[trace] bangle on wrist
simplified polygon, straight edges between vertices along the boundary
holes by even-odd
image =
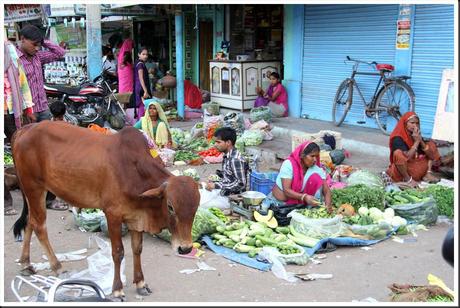
[[[301,199],[302,202],[304,202],[304,197],[305,199],[306,194],[302,194]]]
[[[405,183],[409,183],[413,180],[411,176],[410,179]]]

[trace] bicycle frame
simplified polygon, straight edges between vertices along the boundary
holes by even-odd
[[[361,99],[364,103],[367,108],[371,107],[371,108],[375,107],[375,104],[376,98],[383,80],[387,80],[383,72],[360,72],[358,71],[358,67],[360,63],[364,63],[372,66],[376,64],[375,62],[367,62],[356,60],[350,60],[356,62],[353,66],[352,74],[350,78],[353,82],[352,81],[352,86],[357,90],[359,95]],[[376,87],[373,95],[370,101],[368,103],[366,100],[359,87],[358,83],[355,78],[356,75],[381,76]],[[354,91],[350,91],[351,94]]]

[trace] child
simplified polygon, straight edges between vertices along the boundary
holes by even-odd
[[[60,101],[54,101],[50,106],[50,111],[52,115],[52,121],[65,121],[64,118],[64,117],[66,110],[66,104]]]
[[[69,209],[69,205],[64,201],[62,199],[58,198],[53,194],[51,192],[47,192],[46,200],[47,208],[50,209],[63,211]],[[66,110],[66,104],[61,101],[54,101],[50,106],[50,111],[52,115],[52,117],[51,121],[65,121],[64,117]]]

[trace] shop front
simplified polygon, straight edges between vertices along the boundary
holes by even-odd
[[[395,65],[394,74],[411,76],[408,82],[416,93],[415,110],[420,116],[423,136],[431,136],[443,71],[454,67],[454,5],[412,5],[381,5],[303,5],[303,28],[298,30],[298,39],[303,41],[303,52],[300,56],[302,69],[301,84],[301,117],[331,121],[332,105],[338,87],[342,80],[350,76],[352,65],[344,63],[346,56],[365,61],[373,61]],[[375,118],[366,117],[362,101],[355,99],[344,123],[354,125],[377,128]],[[365,76],[356,78],[367,101],[371,98],[379,77]],[[285,66],[293,67],[295,60],[289,58],[285,60]],[[371,67],[361,67],[371,72]]]
[[[283,55],[283,5],[226,5],[225,24],[228,25],[227,34],[219,49],[219,55],[215,55],[207,64],[210,82],[211,100],[219,103],[226,108],[244,110],[252,108],[257,96],[256,87],[261,87],[265,90],[269,85],[269,76],[271,72],[278,72],[282,76],[283,69],[282,65]]]

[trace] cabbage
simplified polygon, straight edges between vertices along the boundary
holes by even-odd
[[[359,215],[362,216],[367,216],[369,213],[369,211],[367,207],[360,207],[358,211]]]
[[[246,130],[241,137],[241,140],[244,142],[245,146],[255,146],[260,145],[263,141],[263,132],[259,130]]]
[[[378,222],[379,220],[384,219],[383,212],[377,208],[373,207],[369,209],[369,215],[374,222]]]
[[[354,172],[348,177],[347,182],[348,186],[362,184],[374,188],[384,188],[384,184],[382,179],[377,175],[367,170],[363,169],[364,170],[358,170]]]

